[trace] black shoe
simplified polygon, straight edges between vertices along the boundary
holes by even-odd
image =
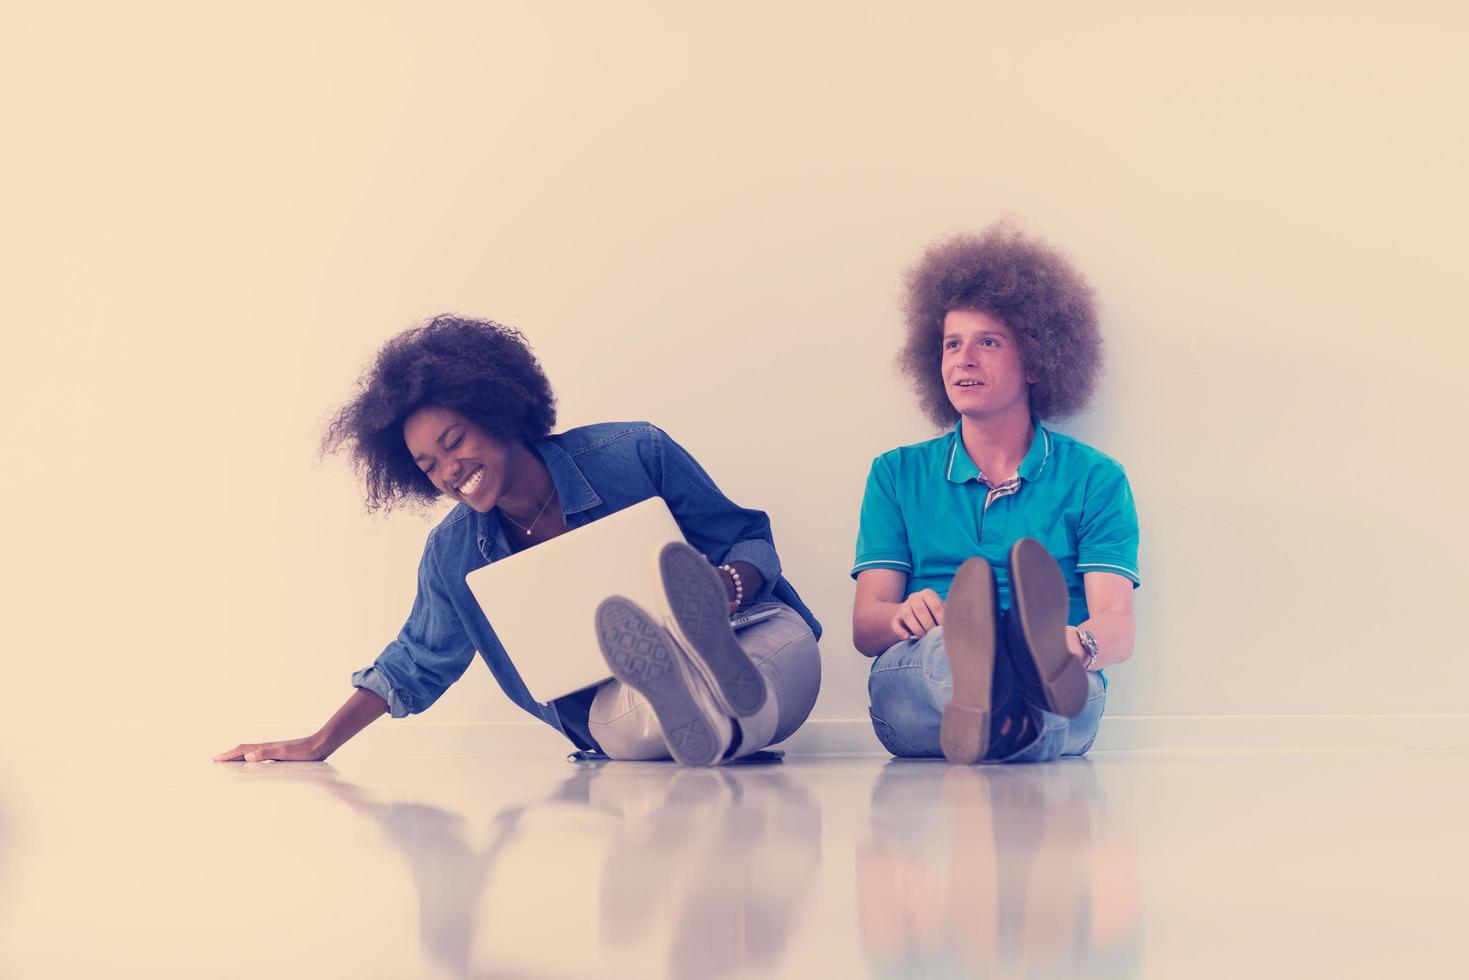
[[[962,564],[952,580],[944,612],[944,648],[949,661],[953,685],[951,701],[945,707],[941,725],[941,744],[945,757],[952,763],[969,764],[983,759],[990,737],[994,666],[997,653],[996,613],[998,608],[996,588],[992,571],[984,558],[970,558]]]
[[[1010,612],[1005,618],[1006,645],[1025,692],[1040,708],[1068,718],[1078,716],[1085,706],[1088,690],[1087,672],[1080,661],[1067,647],[1066,635],[1069,595],[1064,577],[1055,560],[1037,540],[1023,537],[1013,545],[1008,556],[1012,601]]]

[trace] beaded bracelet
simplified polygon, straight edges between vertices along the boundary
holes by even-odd
[[[737,607],[743,604],[744,591],[740,575],[732,565],[726,564],[718,566],[729,574],[735,586],[735,596],[734,601]]]

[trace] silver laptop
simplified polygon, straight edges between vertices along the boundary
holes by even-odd
[[[632,600],[661,622],[665,608],[655,560],[664,544],[685,540],[663,498],[653,497],[469,573],[465,580],[534,699],[544,703],[609,679],[611,675],[600,651],[595,630],[595,609],[606,597],[619,594]],[[769,608],[739,618],[737,629],[777,612]]]

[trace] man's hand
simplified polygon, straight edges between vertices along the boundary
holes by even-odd
[[[322,761],[331,753],[323,749],[314,736],[306,738],[275,742],[238,745],[234,748],[218,755],[214,758],[215,762],[243,761],[248,762],[275,761]]]
[[[900,639],[918,639],[943,622],[944,602],[933,589],[924,589],[909,595],[899,606],[891,621],[893,632]]]

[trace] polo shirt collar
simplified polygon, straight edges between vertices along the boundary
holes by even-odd
[[[945,477],[950,483],[961,484],[978,478],[980,471],[965,449],[962,440],[962,417],[956,424],[951,433],[951,447],[946,464]]]
[[[1050,433],[1042,424],[1039,418],[1033,415],[1032,420],[1035,432],[1032,442],[1018,469],[1018,476],[1029,483],[1039,478],[1044,470],[1053,450],[1053,441]],[[964,448],[962,438],[962,418],[952,430],[951,449],[946,462],[945,478],[951,483],[960,484],[979,479],[981,472]]]
[[[1051,434],[1042,424],[1039,418],[1032,416],[1035,433],[1031,446],[1019,467],[1018,474],[1023,481],[1032,482],[1039,478],[1044,470],[1053,450],[1053,442]]]

